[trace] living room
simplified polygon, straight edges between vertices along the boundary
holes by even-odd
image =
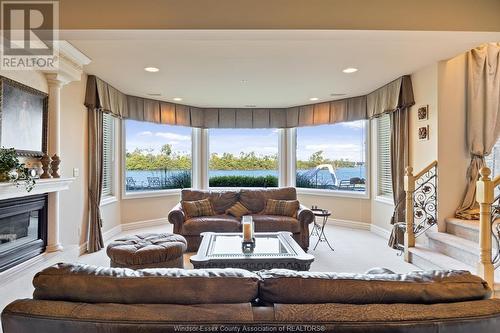
[[[52,331],[173,331],[175,324],[247,324],[278,328],[277,324],[318,324],[321,330],[367,331],[373,325],[380,331],[404,329],[429,331],[442,324],[449,332],[468,321],[467,329],[489,332],[500,322],[499,293],[497,207],[495,196],[499,172],[500,26],[496,19],[500,4],[493,1],[407,4],[388,0],[379,5],[333,1],[281,3],[208,2],[194,6],[191,1],[146,4],[133,1],[105,2],[50,1],[57,33],[52,36],[57,55],[40,55],[35,69],[21,63],[25,57],[2,51],[1,88],[1,211],[0,281],[3,332]],[[151,294],[148,273],[162,280],[158,285],[178,292]],[[339,313],[352,310],[352,317],[364,315],[369,304],[375,313],[356,323]],[[9,28],[9,51],[20,48],[15,28]],[[183,280],[206,274],[220,278],[198,284]],[[144,312],[123,326],[127,313],[138,311],[137,304],[146,304]],[[268,281],[302,277],[282,289]],[[170,318],[154,315],[153,304],[173,313]],[[324,279],[324,286],[306,286],[303,278]],[[398,285],[380,287],[388,280],[405,285],[406,294],[398,294]],[[381,316],[393,302],[401,315]],[[368,301],[353,291],[374,288]],[[3,13],[22,8],[3,0]],[[135,281],[104,281],[110,277],[136,277]],[[449,281],[458,281],[459,289],[445,293]],[[249,280],[244,286],[229,280],[236,275]],[[278,298],[304,288],[304,296]],[[429,297],[412,296],[413,290],[429,292]],[[82,303],[90,312],[76,315]],[[21,19],[13,14],[2,24]],[[234,295],[239,288],[248,301]],[[88,275],[97,277],[94,282],[84,282]],[[466,305],[478,312],[458,310]],[[33,7],[45,16],[44,7]],[[324,310],[308,306],[319,303]],[[227,310],[234,316],[219,316]]]

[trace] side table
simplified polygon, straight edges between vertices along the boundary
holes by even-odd
[[[313,229],[310,236],[317,235],[318,239],[315,246],[313,250],[315,250],[320,242],[326,242],[330,249],[334,252],[334,248],[331,245],[324,231],[327,222],[332,213],[330,211],[321,209],[312,209],[312,211],[315,216],[315,220],[313,224]],[[318,218],[321,219],[319,223],[317,222]]]

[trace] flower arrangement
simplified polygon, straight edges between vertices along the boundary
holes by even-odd
[[[23,182],[25,188],[27,192],[30,192],[34,187],[36,183],[34,177],[31,176],[28,169],[25,167],[24,163],[20,163],[16,152],[14,148],[6,148],[2,147],[0,150],[0,182],[13,182],[18,188]]]

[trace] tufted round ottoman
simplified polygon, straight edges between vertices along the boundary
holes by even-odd
[[[152,268],[172,268],[174,267],[183,268],[183,255],[187,248],[187,243],[184,237],[180,235],[168,233],[157,234],[157,233],[142,234],[129,236],[114,241],[107,246],[107,254],[110,259],[110,263],[111,267],[124,267],[133,269]]]

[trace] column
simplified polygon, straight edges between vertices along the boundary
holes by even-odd
[[[48,155],[52,156],[56,154],[60,156],[60,96],[61,88],[65,82],[61,80],[58,74],[46,74],[49,95],[48,102],[48,131],[49,135],[48,140]],[[61,251],[63,248],[60,243],[59,234],[59,192],[51,192],[48,196],[48,215],[47,238],[47,244],[46,251],[49,252]]]

